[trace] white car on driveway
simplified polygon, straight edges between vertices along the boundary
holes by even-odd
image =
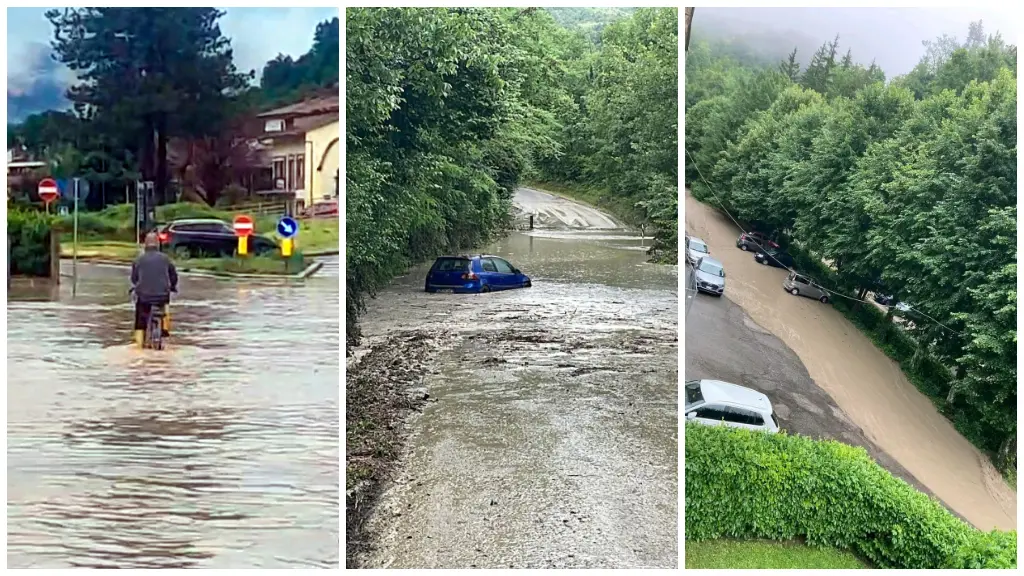
[[[764,394],[745,387],[717,380],[690,380],[685,383],[685,415],[687,420],[706,425],[719,425],[775,433],[780,429],[770,401]]]
[[[702,239],[690,236],[685,238],[686,257],[688,261],[692,266],[696,266],[697,262],[701,259],[709,255],[710,251],[707,245]]]

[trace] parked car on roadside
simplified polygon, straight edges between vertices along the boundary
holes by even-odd
[[[725,273],[723,264],[710,256],[706,256],[697,261],[695,268],[696,286],[698,291],[718,296],[722,296],[725,288]]]
[[[758,263],[775,267],[788,269],[793,267],[794,261],[792,257],[787,253],[779,249],[769,248],[758,251],[755,255],[755,259]]]
[[[736,242],[736,246],[742,250],[747,251],[751,250],[758,251],[767,248],[779,248],[778,244],[771,240],[764,234],[760,232],[751,232],[747,233],[741,233]]]
[[[479,255],[475,256],[446,256],[437,258],[427,274],[425,281],[424,290],[431,293],[439,292],[460,293],[484,293],[493,291],[531,287],[532,283],[530,278],[506,260],[493,255]]]
[[[792,271],[783,282],[783,286],[786,291],[796,296],[803,296],[816,299],[823,303],[828,303],[829,299],[829,292],[808,276]]]
[[[201,257],[221,257],[234,255],[238,247],[238,239],[231,225],[221,220],[213,218],[204,219],[183,219],[173,221],[156,229],[162,251],[168,252],[178,258]],[[253,234],[248,237],[248,253],[258,255],[278,250],[278,244],[271,238]]]
[[[685,383],[685,416],[687,421],[708,425],[719,425],[775,433],[779,431],[780,427],[770,401],[766,395],[752,389],[718,380],[690,380]]]
[[[686,258],[691,265],[696,266],[698,260],[709,255],[710,255],[710,250],[706,243],[700,238],[690,236],[685,239],[686,249]]]

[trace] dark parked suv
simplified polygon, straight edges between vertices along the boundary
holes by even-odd
[[[768,248],[759,250],[755,255],[755,260],[764,265],[788,269],[794,266],[793,258],[787,253],[779,249]]]
[[[218,219],[184,219],[173,221],[158,229],[158,236],[161,246],[161,250],[172,253],[175,257],[182,258],[208,256],[217,257],[233,255],[237,249],[238,239],[231,225]],[[251,234],[248,238],[248,253],[258,255],[276,250],[278,246],[271,238]]]
[[[764,234],[760,232],[752,232],[748,233],[743,233],[737,238],[736,246],[745,251],[751,250],[754,251],[759,251],[765,248],[779,248],[778,244],[771,240]]]

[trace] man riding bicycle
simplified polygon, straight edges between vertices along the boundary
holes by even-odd
[[[178,277],[175,267],[170,258],[159,250],[159,241],[156,232],[149,232],[144,239],[145,249],[133,264],[131,275],[132,288],[136,299],[133,339],[140,346],[144,346],[145,332],[150,314],[154,306],[164,307],[162,336],[167,337],[169,333],[170,319],[166,309],[172,292],[177,292]]]

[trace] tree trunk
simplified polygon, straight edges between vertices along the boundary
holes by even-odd
[[[953,380],[946,398],[946,403],[948,406],[952,406],[955,400],[956,395],[959,390],[959,380]]]
[[[1014,434],[1005,439],[999,448],[996,459],[996,466],[1001,471],[1006,471],[1011,469],[1016,470],[1017,464],[1017,436]]]

